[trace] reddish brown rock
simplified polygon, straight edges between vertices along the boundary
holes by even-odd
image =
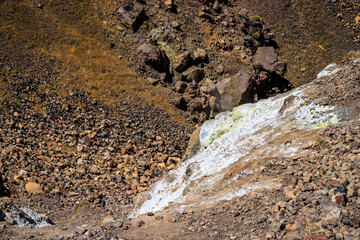
[[[123,3],[120,7],[117,12],[117,16],[118,20],[122,22],[125,26],[129,28],[135,33],[142,23],[143,20],[145,16],[145,12],[144,9],[141,4],[140,4],[135,1],[130,1],[132,2]]]
[[[191,53],[187,52],[184,53],[177,56],[174,62],[174,69],[178,72],[182,72],[186,70],[191,64],[193,60],[192,59]]]
[[[43,192],[43,189],[41,185],[36,183],[34,183],[30,182],[26,184],[25,187],[25,188],[28,193],[39,194]]]
[[[346,205],[346,197],[343,195],[337,195],[339,196],[335,196],[335,200],[338,205]]]
[[[121,153],[120,151],[121,155],[125,155],[127,153],[127,149],[125,148],[121,148]]]
[[[145,43],[138,47],[139,57],[148,65],[152,67],[156,70],[160,72],[168,72],[169,70],[169,60],[165,53],[161,50],[153,45],[146,43]]]
[[[219,95],[214,94],[215,97],[218,97],[219,104],[219,108],[223,111],[229,111],[234,107],[240,104],[244,103],[253,102],[255,93],[254,92],[254,83],[252,78],[254,73],[248,67],[244,66],[240,66],[240,71],[232,77],[226,78],[216,84],[216,88]]]

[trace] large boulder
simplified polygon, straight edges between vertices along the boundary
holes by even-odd
[[[230,77],[224,79],[215,85],[216,87],[216,91],[212,91],[211,95],[215,96],[217,99],[217,104],[218,104],[217,108],[222,111],[229,111],[236,106],[240,105],[238,104],[253,102],[254,100],[256,83],[253,79],[253,75],[254,75],[253,71],[243,64],[238,72],[238,73]]]
[[[259,47],[256,52],[254,59],[256,64],[258,64],[264,69],[268,71],[273,71],[277,61],[277,55],[275,51],[274,47],[268,46],[264,47]]]
[[[122,4],[119,8],[117,12],[117,16],[118,20],[122,22],[125,26],[129,28],[134,32],[139,28],[142,23],[142,22],[146,15],[144,9],[141,4],[140,4],[135,1],[131,1],[133,2],[126,2]]]
[[[161,50],[157,47],[148,43],[145,43],[138,47],[139,57],[148,65],[152,67],[156,70],[160,72],[169,72],[169,66],[170,62],[164,51]]]

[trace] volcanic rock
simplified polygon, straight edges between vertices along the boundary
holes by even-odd
[[[36,228],[54,225],[56,224],[50,220],[45,214],[40,214],[30,209],[26,208],[17,208],[16,206],[12,206],[5,210],[6,219],[11,225],[15,225],[19,227],[32,228]]]
[[[181,81],[177,81],[175,84],[175,91],[179,93],[184,93],[185,90],[187,86],[187,84]]]
[[[182,72],[186,70],[191,64],[193,60],[190,52],[186,52],[177,56],[174,63],[173,62],[174,68],[177,72]]]
[[[187,102],[184,97],[179,97],[174,100],[174,105],[178,108],[185,111],[187,110]]]
[[[146,224],[145,223],[143,220],[142,220],[141,220],[137,222],[136,225],[137,227],[141,227]]]
[[[164,4],[167,8],[168,10],[172,10],[174,7],[174,1],[172,0],[164,0]]]
[[[270,47],[266,46],[268,47],[259,47],[256,52],[254,59],[255,63],[258,64],[264,69],[268,71],[273,71],[274,69],[275,64],[277,60],[277,55],[274,47]]]
[[[140,4],[135,1],[130,1],[132,2],[127,2],[122,4],[118,10],[117,13],[117,17],[125,26],[129,28],[135,33],[142,23],[142,22],[145,17],[145,13],[144,9],[141,4]]]
[[[340,220],[341,212],[339,208],[337,207],[331,206],[326,207],[326,209],[327,215],[323,218],[322,222],[325,226],[330,225],[336,225]]]
[[[97,166],[95,165],[93,165],[90,170],[90,173],[96,175],[100,174],[100,172]]]
[[[146,43],[145,43],[138,47],[139,57],[148,65],[152,67],[156,70],[160,72],[168,72],[169,70],[169,60],[165,53],[161,50],[153,45]]]
[[[42,186],[39,184],[30,182],[26,184],[25,187],[26,191],[29,193],[38,194],[43,192]]]
[[[283,75],[285,73],[286,69],[286,64],[282,62],[278,61],[280,62],[276,62],[273,68],[273,72],[274,71],[280,75]]]
[[[205,71],[203,69],[197,68],[190,68],[182,74],[183,78],[184,81],[188,82],[192,82],[197,83],[201,81],[205,76]]]
[[[231,77],[226,78],[216,84],[216,88],[220,96],[219,103],[219,108],[224,111],[228,111],[242,103],[252,102],[254,98],[255,93],[253,91],[254,87],[254,83],[252,79],[253,75],[252,71],[246,66],[242,65],[238,73]]]
[[[195,63],[197,63],[204,62],[208,60],[208,57],[205,50],[200,48],[198,48],[193,52],[194,58],[195,59],[193,59]]]

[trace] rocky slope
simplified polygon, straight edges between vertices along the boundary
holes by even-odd
[[[349,31],[341,26],[326,8],[326,4],[321,1],[209,1],[174,2],[152,1],[152,4],[133,4],[121,3],[116,15],[120,23],[112,21],[113,27],[124,28],[134,33],[123,33],[120,37],[132,37],[136,44],[140,57],[139,72],[148,77],[152,84],[161,84],[178,92],[172,102],[181,110],[187,111],[193,121],[201,122],[221,111],[228,110],[241,103],[253,102],[290,89],[292,84],[298,86],[309,81],[324,67],[331,61],[338,61],[350,51],[358,49],[358,44],[352,42]],[[131,27],[127,21],[136,22],[136,28]],[[275,39],[273,33],[278,33]],[[161,57],[160,51],[166,57]],[[159,64],[164,66],[159,68]]]
[[[201,123],[218,112],[231,109],[241,103],[258,101],[310,81],[318,71],[333,61],[341,61],[349,51],[358,49],[357,38],[356,3],[349,1],[242,1],[82,1],[2,0],[0,4],[0,233],[1,239],[195,239],[265,239],[356,239],[359,234],[359,162],[359,132],[357,119],[359,112],[359,70],[356,63],[334,75],[317,81],[311,99],[320,96],[318,104],[339,106],[343,111],[341,124],[317,131],[317,135],[306,136],[310,143],[305,146],[307,154],[290,158],[278,158],[263,162],[262,174],[270,179],[277,178],[278,187],[266,190],[255,190],[244,196],[212,206],[189,209],[179,212],[150,213],[135,219],[128,219],[138,195],[185,160],[186,147],[193,131],[196,127],[193,122]],[[354,29],[344,28],[333,16],[341,13],[342,22]],[[16,224],[30,227],[56,223],[44,228],[18,228]]]
[[[326,70],[325,74],[305,88],[307,96],[304,107],[311,101],[316,102],[309,115],[301,109],[305,122],[291,121],[294,132],[264,144],[276,150],[271,152],[259,147],[251,150],[250,159],[242,163],[237,163],[228,168],[229,172],[224,175],[228,183],[221,188],[227,194],[232,187],[258,186],[247,193],[229,200],[203,205],[204,201],[197,197],[190,200],[191,204],[179,211],[178,207],[169,207],[166,212],[150,212],[133,219],[127,218],[132,210],[130,205],[124,205],[124,195],[119,195],[115,189],[109,189],[114,181],[106,182],[112,172],[108,167],[107,173],[94,177],[94,185],[85,185],[90,193],[81,191],[81,187],[63,197],[67,191],[73,188],[70,181],[65,182],[65,188],[59,191],[54,188],[51,194],[28,196],[27,205],[41,212],[45,212],[48,205],[50,216],[59,220],[55,226],[37,229],[23,229],[19,236],[19,228],[3,224],[2,234],[10,239],[40,236],[45,239],[55,238],[68,239],[186,239],[358,239],[360,235],[359,212],[360,203],[359,168],[360,141],[359,136],[359,110],[360,84],[359,80],[360,70],[358,61],[348,65]],[[13,205],[25,205],[24,200],[3,198],[2,210],[7,219],[14,214]],[[326,111],[336,111],[339,117],[338,121],[318,122],[315,115]],[[56,164],[58,170],[54,174],[54,178],[63,179],[55,176],[57,172],[67,175],[77,170],[71,170],[72,162],[68,165]],[[312,130],[301,130],[300,124],[305,124],[307,117],[311,117]],[[67,216],[67,207],[74,199],[78,199],[77,207]],[[55,198],[61,212],[52,212],[49,205]],[[284,102],[283,113],[287,113],[296,100]],[[214,196],[218,194],[216,189],[201,187],[200,192],[206,195],[209,189]],[[219,145],[214,141],[218,151],[226,153],[229,147]],[[190,164],[193,168],[191,172],[187,172],[188,176],[198,175],[200,170]],[[28,192],[44,191],[34,186],[25,186]],[[277,146],[282,146],[290,151],[281,156]],[[158,193],[164,198],[168,193],[161,193],[156,190],[151,193],[151,198],[155,198]],[[14,176],[15,181],[27,180],[27,171],[21,177]],[[91,169],[86,182],[90,183],[95,172]],[[81,182],[81,176],[74,174],[74,179]],[[300,148],[293,148],[296,142],[302,143]],[[82,201],[77,197],[85,194],[87,198]],[[279,96],[263,102],[274,102]],[[280,136],[282,132],[273,132],[273,136]],[[189,188],[189,193],[200,191]],[[106,190],[95,184],[100,183]],[[41,164],[33,166],[41,169]],[[164,179],[172,179],[170,174]],[[213,186],[221,185],[222,180]],[[319,105],[328,106],[328,110]],[[294,94],[290,91],[286,96]],[[210,142],[209,150],[213,149]],[[294,93],[300,91],[295,88]]]

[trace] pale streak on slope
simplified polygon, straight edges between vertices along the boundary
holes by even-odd
[[[301,147],[305,142],[312,138],[317,129],[339,121],[337,110],[331,106],[322,106],[311,100],[309,96],[314,87],[311,83],[290,92],[251,104],[245,104],[234,108],[232,112],[221,113],[215,118],[204,123],[200,132],[200,142],[202,147],[198,154],[171,171],[164,177],[152,186],[149,191],[140,197],[142,204],[130,215],[134,217],[149,212],[165,210],[169,207],[179,210],[190,206],[193,207],[209,205],[221,200],[228,200],[234,197],[243,195],[254,189],[261,188],[272,188],[280,185],[277,180],[261,174],[264,164],[273,159],[286,158],[307,153]]]

